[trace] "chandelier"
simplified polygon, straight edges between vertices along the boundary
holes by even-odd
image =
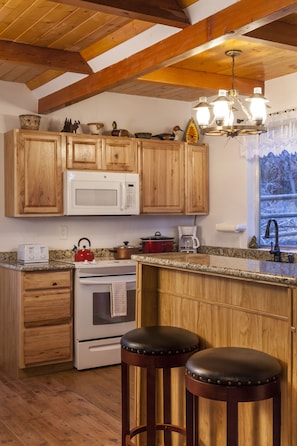
[[[218,97],[208,104],[206,97],[200,97],[199,102],[194,108],[197,112],[197,122],[202,134],[213,136],[220,136],[225,135],[229,137],[233,137],[241,135],[253,135],[263,133],[267,131],[264,125],[266,119],[267,113],[266,109],[268,100],[263,96],[261,87],[256,87],[252,96],[245,99],[249,103],[249,108],[246,107],[244,102],[239,96],[239,91],[234,88],[234,59],[241,54],[241,50],[230,50],[225,52],[226,55],[232,58],[232,88],[230,91],[221,89],[218,92]],[[243,113],[243,118],[235,121],[234,112],[238,112],[238,107]]]

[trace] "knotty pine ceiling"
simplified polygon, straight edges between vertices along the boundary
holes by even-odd
[[[43,90],[43,95],[39,97],[39,113],[47,113],[105,91],[195,102],[202,95],[216,94],[217,87],[231,89],[231,59],[224,55],[226,50],[241,49],[242,55],[235,60],[235,87],[243,94],[250,94],[254,86],[264,86],[265,81],[297,71],[297,1],[287,0],[240,0],[208,17],[192,21],[191,8],[199,6],[199,0],[89,0],[0,0],[0,80],[23,83],[33,92]],[[105,54],[146,31],[153,31],[156,24],[174,29],[174,33],[153,45],[95,72],[91,67],[90,61]],[[65,73],[81,74],[81,79],[47,93],[46,86]]]

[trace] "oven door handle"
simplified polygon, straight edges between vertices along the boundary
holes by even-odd
[[[80,279],[80,284],[85,285],[111,285],[114,281],[109,280],[104,282],[103,281],[99,281],[90,279]],[[132,279],[127,279],[123,280],[123,282],[128,283],[135,283],[136,279],[134,278],[130,278]]]

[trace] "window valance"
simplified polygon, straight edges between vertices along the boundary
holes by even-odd
[[[297,153],[297,108],[293,108],[284,111],[272,113],[268,116],[266,122],[267,132],[260,135],[250,136],[244,137],[243,143],[240,147],[241,155],[248,159],[252,159],[256,156],[263,157],[271,153],[278,155],[285,150],[290,153]]]

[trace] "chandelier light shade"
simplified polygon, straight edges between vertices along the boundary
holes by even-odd
[[[263,133],[267,131],[264,125],[267,114],[267,104],[268,100],[263,96],[261,87],[255,87],[252,95],[244,100],[240,98],[238,90],[234,89],[234,58],[242,53],[240,50],[231,50],[224,53],[228,56],[232,58],[232,90],[219,89],[217,98],[209,103],[206,97],[200,97],[199,102],[194,108],[197,113],[197,122],[200,128],[201,133],[207,135],[221,136],[224,135],[231,137],[242,135],[253,135]],[[244,118],[235,120],[234,113],[238,111],[238,107],[243,112]],[[245,101],[250,104],[246,108]]]

